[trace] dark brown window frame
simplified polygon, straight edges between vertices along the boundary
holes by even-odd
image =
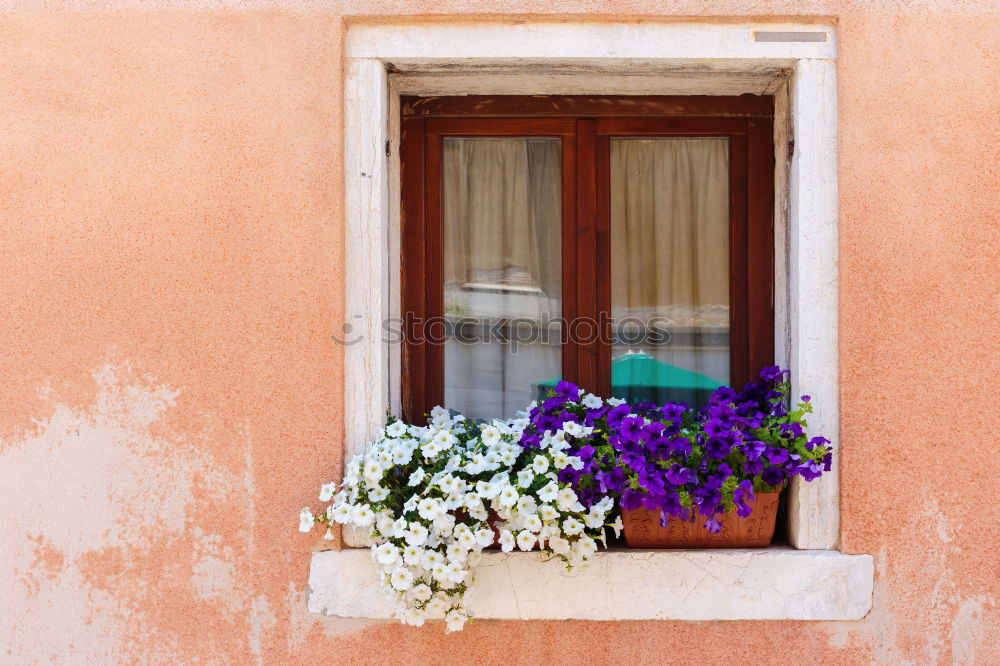
[[[444,399],[444,347],[429,322],[443,322],[442,230],[441,219],[441,148],[443,136],[532,136],[562,138],[563,178],[562,256],[563,316],[569,323],[600,322],[606,329],[591,343],[580,345],[572,334],[562,348],[562,376],[600,395],[611,395],[611,347],[609,343],[610,309],[610,138],[624,136],[726,136],[730,143],[730,370],[732,385],[741,385],[774,359],[774,247],[773,214],[774,191],[773,96],[743,95],[737,96],[469,96],[401,97],[401,311],[404,323],[401,385],[403,418],[413,423]]]

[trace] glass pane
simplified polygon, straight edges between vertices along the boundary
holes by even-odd
[[[511,417],[536,397],[538,385],[561,375],[560,319],[561,311],[561,139],[549,138],[444,138],[442,160],[444,306],[449,335],[445,343],[445,406],[472,418]]]
[[[729,146],[727,138],[620,138],[611,140],[610,220],[612,239],[612,312],[614,335],[612,358],[612,393],[629,401],[680,402],[701,406],[712,389],[729,382]]]

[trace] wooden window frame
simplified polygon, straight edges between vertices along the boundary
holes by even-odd
[[[562,249],[563,318],[572,326],[584,322],[598,322],[605,328],[588,344],[577,344],[580,335],[563,335],[562,376],[602,396],[611,395],[610,307],[611,303],[610,200],[610,138],[624,136],[728,136],[730,149],[730,382],[740,386],[774,359],[774,246],[773,213],[774,198],[773,97],[757,95],[723,96],[504,96],[401,97],[401,184],[401,309],[404,325],[401,384],[403,419],[413,423],[444,399],[444,347],[427,323],[443,321],[441,190],[441,148],[443,136],[520,136],[561,138],[563,166]]]

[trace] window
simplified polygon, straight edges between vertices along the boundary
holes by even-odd
[[[773,97],[760,95],[732,97],[583,97],[523,96],[409,97],[401,98],[401,307],[404,323],[402,402],[405,419],[416,420],[438,403],[473,417],[508,417],[563,377],[602,395],[639,400],[700,402],[718,384],[741,384],[774,359]]]

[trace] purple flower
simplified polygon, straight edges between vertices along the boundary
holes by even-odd
[[[571,400],[575,401],[579,399],[579,387],[571,382],[563,380],[558,382],[555,391],[558,394],[565,396]]]
[[[748,460],[757,461],[766,449],[766,446],[763,442],[754,440],[756,441],[744,442],[744,451]]]
[[[798,466],[796,471],[805,481],[809,482],[817,478],[822,474],[823,470],[822,466],[817,461],[808,461]]]
[[[780,467],[766,467],[761,476],[763,481],[769,486],[774,487],[781,485],[785,481],[786,477],[784,469]]]
[[[755,499],[751,482],[747,480],[740,482],[734,492],[734,503],[736,507],[737,514],[741,517],[746,517],[750,515],[752,510],[747,501],[753,502]]]
[[[685,457],[690,456],[692,449],[691,441],[686,437],[679,435],[671,437],[669,441],[669,448],[671,453],[678,453]]]
[[[811,438],[805,445],[805,448],[810,451],[817,446],[825,445],[830,443],[830,440],[820,436]]]
[[[732,431],[726,431],[721,434],[710,437],[706,445],[706,455],[714,459],[724,459],[738,442],[739,435]]]
[[[626,510],[634,510],[642,507],[644,493],[630,488],[627,488],[622,494],[621,507]]]
[[[645,420],[639,417],[627,417],[622,420],[619,432],[621,437],[626,440],[632,442],[638,442],[644,433]]]
[[[672,485],[682,485],[687,483],[692,479],[692,474],[689,469],[675,465],[666,472],[666,478]]]
[[[616,428],[621,425],[623,419],[631,413],[631,408],[626,404],[621,404],[609,410],[606,417],[606,421],[609,428]]]
[[[680,421],[683,417],[684,414],[687,409],[687,404],[667,403],[659,410],[665,419],[672,421]]]
[[[560,407],[568,401],[567,395],[557,394],[548,398],[542,402],[541,407],[543,411],[550,411]]]
[[[768,460],[773,464],[780,464],[785,462],[789,459],[789,454],[787,450],[773,447],[768,447],[765,453]]]
[[[721,531],[721,523],[717,517],[718,516],[714,513],[705,521],[705,529],[712,533],[717,533]]]

